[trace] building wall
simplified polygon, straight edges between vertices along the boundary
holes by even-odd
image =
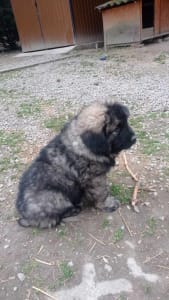
[[[106,1],[104,0],[71,0],[72,16],[74,27],[74,31],[76,44],[83,44],[101,41],[103,42],[103,30],[102,17],[101,12],[99,12],[95,7],[101,4],[102,4]]]
[[[105,0],[49,0],[51,1],[43,0],[11,0],[13,10],[21,43],[23,52],[25,52],[46,49],[65,46],[75,44],[86,44],[96,42],[103,42],[103,32],[102,15],[95,7],[100,4],[104,3]]]
[[[48,1],[44,0],[11,0],[11,2],[14,14],[19,35],[23,51],[25,52],[46,49],[57,47],[70,45],[74,44],[74,38],[72,22],[69,3],[69,0],[52,0]]]
[[[140,1],[136,1],[138,2],[130,3],[125,5],[119,6],[112,8],[107,9],[102,11],[103,19],[104,35],[104,39],[105,45],[120,44],[132,43],[140,41],[141,37],[140,36],[140,22],[141,24],[140,17]]]

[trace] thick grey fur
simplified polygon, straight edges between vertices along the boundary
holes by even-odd
[[[128,123],[129,112],[127,107],[117,103],[105,104],[94,103],[85,108],[74,118],[68,123],[64,127],[58,135],[46,146],[42,149],[37,157],[21,177],[16,205],[18,211],[20,215],[19,224],[26,227],[33,226],[43,228],[54,227],[60,223],[62,219],[79,213],[84,205],[85,201],[89,201],[97,208],[107,211],[115,211],[119,206],[119,202],[110,196],[106,182],[106,175],[110,168],[115,165],[115,159],[119,152],[132,146],[136,142],[135,134]]]

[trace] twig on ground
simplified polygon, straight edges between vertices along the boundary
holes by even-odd
[[[122,156],[123,155],[124,164],[128,172],[132,178],[133,180],[137,182],[138,180],[137,176],[134,174],[128,165],[127,158],[126,159],[126,154],[123,152]]]
[[[96,242],[94,242],[94,243],[90,249],[89,252],[90,254],[95,247],[96,245]]]
[[[139,213],[139,209],[136,206],[137,200],[137,196],[139,189],[140,183],[138,178],[137,177],[132,171],[129,167],[128,164],[127,160],[126,155],[127,154],[123,153],[123,158],[125,166],[132,179],[135,181],[135,185],[131,201],[131,206],[132,206],[134,211],[138,213]]]
[[[30,289],[28,290],[27,291],[26,299],[24,300],[30,300],[31,290]]]
[[[48,262],[38,259],[39,258],[34,258],[35,261],[46,265],[53,266],[56,264],[52,262]]]
[[[136,208],[137,200],[137,196],[139,189],[139,181],[137,181],[135,185],[131,201],[131,204],[134,210],[134,211],[139,212],[138,208]]]
[[[143,263],[145,264],[148,263],[159,256],[164,252],[162,251],[159,252],[159,253],[152,257],[147,258]]]
[[[59,300],[55,297],[54,297],[41,289],[34,286],[32,286],[32,290],[33,289],[43,294],[44,295],[45,295],[54,300]]]
[[[106,246],[106,244],[102,241],[98,239],[90,233],[87,234],[94,239],[96,241],[102,245]]]
[[[9,278],[4,280],[0,280],[0,283],[5,283],[11,280],[14,280],[15,278],[16,277],[13,276],[9,277]]]
[[[42,244],[38,252],[38,256],[43,249],[44,247]]]
[[[162,268],[168,270],[169,270],[169,267],[161,265],[156,265],[156,267]]]
[[[128,231],[130,236],[132,237],[133,235],[127,223],[121,213],[120,208],[118,211],[121,218],[125,226]]]

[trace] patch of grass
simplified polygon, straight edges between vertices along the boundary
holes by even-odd
[[[164,168],[164,174],[167,176],[169,176],[169,168],[167,167],[168,168]]]
[[[54,130],[56,132],[60,131],[63,128],[64,124],[72,118],[72,114],[67,114],[69,115],[64,115],[57,117],[51,118],[47,120],[45,120],[44,125],[46,128]]]
[[[137,117],[130,119],[129,120],[130,125],[131,125],[134,129],[139,130],[143,127],[143,124],[145,120],[144,116],[137,116]]]
[[[114,243],[116,243],[123,239],[124,235],[124,230],[120,228],[118,229],[114,232],[113,239]]]
[[[58,287],[58,283],[56,282],[52,282],[54,283],[50,283],[48,286],[48,290],[50,291],[54,291],[57,290]]]
[[[1,159],[0,162],[0,172],[6,171],[6,170],[10,169],[11,165],[11,159],[9,157],[5,157]]]
[[[64,282],[70,279],[71,278],[72,278],[74,272],[73,271],[72,267],[67,264],[69,263],[64,262],[60,264],[60,268],[61,276],[59,278],[60,284],[64,284]]]
[[[150,236],[154,235],[155,232],[157,227],[157,222],[154,217],[151,217],[147,222],[147,226],[145,227],[147,227],[145,231],[144,230],[144,235],[148,235]]]
[[[65,237],[66,233],[66,228],[61,228],[63,229],[59,229],[58,232],[58,236],[61,237]]]
[[[149,139],[151,138],[147,137],[143,140],[142,141],[143,153],[147,155],[151,155],[155,154],[160,151],[163,147],[161,146],[163,146],[159,141],[154,139]]]
[[[41,108],[39,103],[35,102],[36,103],[22,103],[20,106],[18,111],[17,112],[17,116],[20,117],[26,117],[36,115],[41,112]]]
[[[0,131],[0,147],[7,147],[7,151],[7,155],[2,157],[0,161],[0,172],[6,171],[7,170],[11,168],[19,170],[22,169],[23,164],[20,162],[17,156],[17,154],[21,152],[21,148],[20,146],[24,139],[23,133],[19,132],[8,132],[1,130]],[[2,149],[1,151],[3,154],[6,150],[6,149]]]
[[[147,284],[144,288],[144,291],[146,295],[150,295],[152,292],[152,287],[148,285]]]
[[[23,141],[24,140],[23,135],[23,133],[19,132],[11,132],[11,133],[1,130],[0,131],[0,146],[4,145],[9,147],[13,149],[20,145]]]
[[[161,53],[160,55],[154,58],[154,61],[160,63],[161,64],[165,64],[166,60],[167,57],[165,53]]]
[[[113,197],[117,198],[121,203],[122,204],[129,204],[132,196],[132,190],[127,187],[124,186],[119,184],[112,184],[110,188],[111,193]]]
[[[138,130],[137,135],[138,139],[140,142],[143,154],[150,155],[156,154],[156,153],[165,148],[165,145],[160,143],[161,142],[157,140],[152,138],[148,135],[146,131],[141,131],[143,130],[139,131]]]
[[[22,268],[22,272],[23,272],[25,276],[29,276],[39,265],[38,262],[37,262],[33,260],[31,261],[26,263]]]
[[[108,219],[104,219],[102,224],[102,228],[105,229],[109,227],[110,225],[110,221]]]
[[[36,236],[41,232],[40,229],[36,228],[33,228],[32,231],[32,235],[35,236]]]
[[[82,67],[93,67],[94,65],[94,63],[89,61],[84,60],[86,61],[81,61],[80,63]]]
[[[165,138],[169,139],[169,133],[166,133],[165,136]]]
[[[150,119],[155,120],[159,118],[159,113],[155,112],[152,112],[148,114],[148,119]]]
[[[126,295],[122,294],[121,294],[117,300],[127,300],[128,299]]]
[[[9,157],[5,157],[1,159],[0,162],[0,172],[7,171],[7,170],[12,168],[13,169],[17,169],[18,171],[22,170],[22,168],[24,164],[19,162],[18,163],[18,158],[16,157],[13,158]]]

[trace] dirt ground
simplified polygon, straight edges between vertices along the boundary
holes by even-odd
[[[0,233],[0,300],[42,300],[46,299],[71,300],[154,300],[158,299],[165,300],[169,299],[169,239],[168,235],[169,227],[169,102],[168,98],[169,42],[164,42],[145,46],[141,48],[126,48],[110,49],[105,57],[102,50],[97,51],[93,50],[77,51],[78,56],[67,60],[20,71],[0,74],[0,107],[1,111],[0,122]],[[131,124],[135,130],[138,137],[138,143],[126,154],[129,166],[140,179],[140,188],[138,196],[138,203],[139,213],[134,212],[130,205],[134,184],[124,165],[123,157],[119,156],[116,167],[109,173],[110,192],[122,201],[121,209],[111,214],[97,212],[91,208],[86,209],[78,216],[64,222],[55,229],[41,230],[32,228],[24,229],[17,224],[17,215],[15,209],[15,201],[19,177],[39,151],[61,127],[65,121],[81,107],[89,99],[89,103],[99,96],[104,100],[107,95],[110,99],[111,93],[116,100],[121,100],[128,105],[131,111]],[[113,91],[114,82],[116,86]]]

